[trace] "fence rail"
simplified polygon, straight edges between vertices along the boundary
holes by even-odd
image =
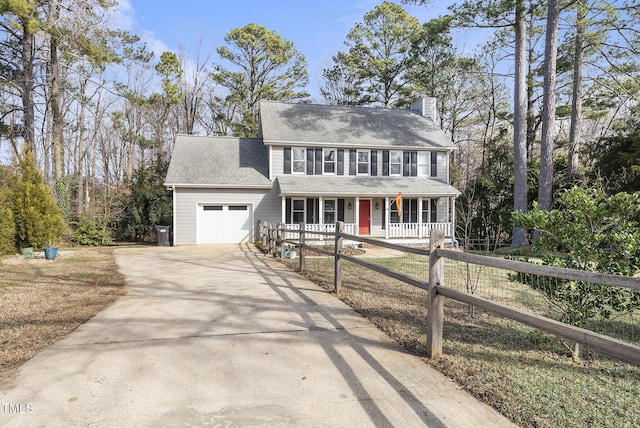
[[[640,282],[637,278],[581,271],[540,265],[492,257],[445,250],[445,232],[438,229],[431,230],[429,250],[407,247],[375,239],[356,236],[345,233],[343,223],[339,222],[334,226],[335,233],[322,233],[325,237],[331,234],[334,243],[333,250],[313,248],[314,252],[334,257],[334,289],[339,294],[341,286],[341,261],[346,260],[408,284],[428,291],[427,325],[427,352],[431,358],[436,357],[442,353],[444,314],[444,297],[474,306],[529,326],[587,346],[600,353],[640,367],[640,347],[614,338],[570,325],[487,299],[453,289],[445,286],[444,267],[446,259],[519,272],[577,281],[584,281],[614,287],[622,287],[640,291]],[[342,244],[345,239],[366,243],[403,252],[429,256],[429,281],[425,282],[389,268],[366,260],[344,254]],[[268,251],[285,258],[285,247],[287,243],[300,249],[299,271],[304,271],[305,257],[305,249],[310,247],[305,241],[307,233],[302,225],[297,231],[298,239],[284,239],[284,232],[294,232],[281,226],[277,227],[271,226],[259,228],[260,232],[259,239]]]

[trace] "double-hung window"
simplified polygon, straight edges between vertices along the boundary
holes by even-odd
[[[306,170],[305,166],[306,164],[306,148],[292,148],[292,164],[291,166],[293,174],[305,174]]]
[[[305,221],[305,199],[292,199],[292,211],[291,216],[293,224],[298,224]]]
[[[417,169],[417,176],[430,176],[430,168],[431,156],[430,152],[418,152]]]
[[[401,151],[389,151],[389,176],[401,176],[402,172],[403,152]]]
[[[370,151],[366,150],[357,150],[357,175],[370,175]]]
[[[323,224],[334,224],[336,221],[337,202],[336,199],[324,199],[323,202],[324,206],[323,213]]]
[[[324,148],[323,151],[323,174],[336,174],[336,167],[337,149],[332,149]]]
[[[435,199],[424,199],[422,207],[422,223],[433,223],[437,222],[437,203]]]

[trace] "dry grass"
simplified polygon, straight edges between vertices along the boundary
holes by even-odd
[[[123,276],[118,273],[113,254],[113,248],[73,248],[59,251],[58,259],[51,261],[40,258],[26,260],[20,257],[4,258],[0,261],[0,379],[8,377],[21,365],[43,349],[67,335],[125,293]]]
[[[637,426],[640,416],[640,402],[636,399],[640,376],[639,368],[587,352],[582,361],[572,361],[569,352],[558,338],[490,314],[477,312],[471,317],[468,306],[449,300],[445,302],[444,356],[435,360],[426,359],[426,292],[404,284],[351,263],[343,263],[343,286],[340,298],[369,319],[392,338],[457,382],[461,387],[498,410],[522,427],[575,427],[579,426],[628,427]],[[478,292],[488,292],[486,297],[530,310],[547,311],[547,306],[522,284],[506,283],[496,287],[497,275],[505,275],[485,269],[478,285]],[[333,259],[325,257],[309,257],[306,261],[306,276],[330,290],[333,286]],[[377,259],[375,262],[423,279],[428,277],[426,260],[410,256]],[[456,281],[449,269],[458,270],[457,274],[466,277],[465,268],[448,263],[447,277]],[[293,269],[297,267],[296,260],[286,260]]]

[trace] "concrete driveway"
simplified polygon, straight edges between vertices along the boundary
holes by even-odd
[[[434,427],[509,426],[509,422],[488,406],[481,404],[418,358],[406,353],[354,311],[327,292],[246,245],[134,248],[116,250],[118,263],[131,291],[63,340],[44,351],[22,366],[17,376],[0,385],[0,427],[100,427],[256,426],[281,427],[429,426]]]

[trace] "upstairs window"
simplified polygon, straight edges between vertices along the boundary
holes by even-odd
[[[306,154],[306,148],[292,148],[292,166],[291,166],[293,174],[305,174]]]
[[[431,157],[429,152],[418,152],[417,171],[418,176],[430,176],[430,167]]]
[[[363,151],[357,150],[357,175],[370,175],[370,151]]]
[[[337,149],[323,149],[323,174],[336,174],[336,167]]]
[[[389,151],[389,176],[402,176],[402,167],[403,151]]]

